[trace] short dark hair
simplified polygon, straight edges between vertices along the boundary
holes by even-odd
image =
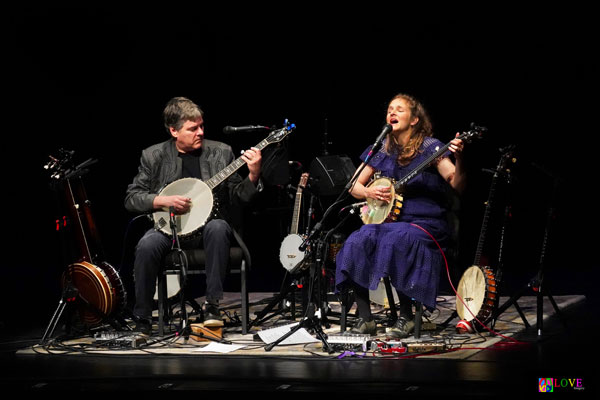
[[[189,120],[196,120],[204,116],[204,113],[199,106],[189,99],[184,97],[175,97],[168,101],[163,111],[164,125],[168,132],[171,127],[177,130],[181,129],[184,123]]]

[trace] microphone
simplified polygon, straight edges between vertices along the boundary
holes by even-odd
[[[366,157],[364,163],[367,164],[370,159],[372,155],[379,151],[379,149],[382,145],[385,138],[392,130],[393,128],[391,124],[385,124],[381,133],[378,138],[377,138],[370,151]]]
[[[354,203],[342,208],[340,211],[340,212],[344,211],[348,209],[352,209],[353,210],[361,207],[368,204],[367,200],[362,202]]]
[[[224,134],[228,134],[246,132],[250,132],[264,130],[269,130],[270,128],[265,126],[253,125],[249,125],[247,126],[241,126],[237,127],[227,126],[223,128],[223,132]]]
[[[385,124],[381,133],[373,146],[373,148],[377,150],[382,144],[385,138],[393,129],[392,125],[390,124]]]

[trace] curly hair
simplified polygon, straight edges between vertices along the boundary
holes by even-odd
[[[418,122],[413,127],[412,133],[405,147],[395,141],[391,133],[388,135],[389,139],[386,144],[386,150],[389,154],[396,146],[398,157],[397,161],[401,165],[406,165],[417,156],[419,150],[425,138],[433,135],[433,127],[429,116],[422,103],[412,96],[404,93],[400,93],[393,97],[388,104],[395,100],[400,98],[405,100],[408,104],[410,108],[411,116],[418,118]]]

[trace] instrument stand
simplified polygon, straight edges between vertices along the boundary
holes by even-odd
[[[517,301],[530,290],[533,290],[536,294],[537,312],[536,316],[537,320],[537,340],[542,339],[543,333],[543,297],[546,296],[565,327],[567,326],[558,306],[550,293],[546,288],[544,284],[544,275],[546,251],[555,211],[553,203],[558,187],[558,179],[554,179],[553,191],[550,204],[547,211],[547,217],[542,244],[538,271],[536,275],[514,295],[494,312],[484,323],[487,324],[488,321],[494,320],[513,304],[526,325],[526,329],[530,326],[518,304]]]
[[[44,345],[53,334],[58,323],[61,318],[63,313],[68,305],[72,303],[77,299],[79,295],[79,291],[71,284],[65,286],[63,290],[61,298],[57,307],[49,323],[41,340],[40,344]]]
[[[256,318],[250,322],[248,327],[249,329],[253,326],[259,325],[260,324],[279,314],[285,313],[285,308],[268,316],[266,315],[271,311],[278,305],[287,298],[289,294],[292,294],[294,297],[291,303],[292,316],[295,320],[295,294],[296,290],[300,287],[298,280],[293,278],[292,282],[270,301],[266,307],[258,313],[256,314]]]
[[[308,330],[313,330],[322,342],[323,344],[323,348],[327,353],[332,354],[334,351],[327,341],[326,336],[321,327],[321,324],[318,320],[318,318],[315,314],[315,307],[313,303],[309,303],[307,311],[307,317],[303,318],[297,325],[284,335],[275,341],[268,344],[264,347],[265,351],[270,351],[276,346],[295,333],[302,328],[306,328]]]
[[[104,320],[107,320],[107,315],[103,313],[81,296],[79,291],[70,281],[64,288],[58,305],[49,323],[41,340],[40,344],[46,344],[52,335],[53,335],[57,325],[68,306],[72,306],[79,302],[87,309],[90,310]],[[127,324],[126,321],[121,318],[110,318],[107,322],[114,328],[121,331],[124,326],[131,330]],[[68,319],[67,326],[67,331],[69,331],[71,323]]]

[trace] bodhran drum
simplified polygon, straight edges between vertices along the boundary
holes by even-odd
[[[213,206],[213,193],[206,183],[196,178],[183,178],[172,182],[164,187],[158,194],[162,196],[166,196],[179,195],[191,198],[191,205],[190,209],[187,213],[175,216],[175,220],[177,236],[182,238],[192,236],[195,234],[205,225],[211,214]],[[152,217],[156,229],[171,237],[172,233],[169,210],[160,210],[153,213]]]
[[[70,285],[77,289],[78,298],[82,301],[78,302],[79,310],[82,321],[85,325],[92,326],[102,323],[105,319],[122,311],[127,302],[126,291],[117,271],[109,263],[102,263],[98,266],[85,261],[72,264],[63,272],[62,281],[63,287]]]
[[[489,267],[473,265],[464,272],[458,286],[457,292],[462,301],[457,297],[456,302],[456,310],[461,319],[466,321],[470,321],[476,318],[479,322],[483,323],[490,315],[498,300],[497,293],[497,287],[494,273]]]

